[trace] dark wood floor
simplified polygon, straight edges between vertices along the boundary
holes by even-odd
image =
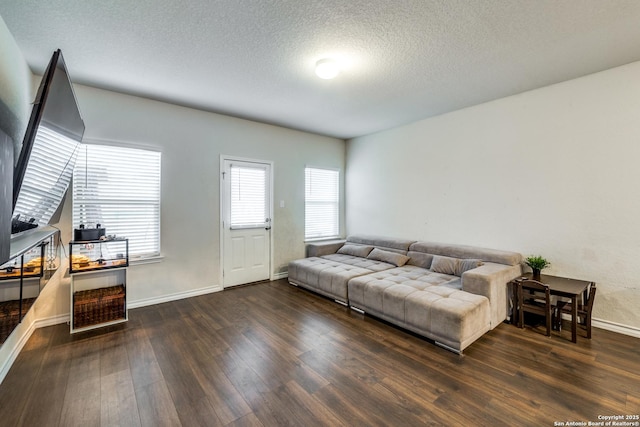
[[[640,414],[640,340],[596,328],[591,341],[579,337],[577,345],[570,342],[568,334],[548,338],[532,329],[521,330],[504,323],[471,345],[462,358],[418,337],[281,281],[238,288],[185,300],[132,310],[128,324],[70,337],[66,324],[36,330],[0,387],[0,426],[217,426],[295,426],[338,425],[353,426],[470,425],[553,426],[554,422],[597,421],[599,415]]]

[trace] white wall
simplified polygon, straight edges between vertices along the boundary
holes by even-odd
[[[31,72],[14,39],[0,15],[0,60],[0,128],[14,141],[14,158],[17,159],[24,134],[31,110],[30,103],[33,99],[31,88]]]
[[[129,268],[128,286],[130,304],[140,305],[170,296],[220,288],[221,273],[219,234],[220,209],[219,183],[221,154],[274,161],[274,211],[273,226],[274,250],[272,270],[274,274],[286,272],[288,261],[304,256],[304,168],[306,164],[344,169],[345,143],[340,140],[249,121],[83,86],[76,86],[75,90],[86,127],[85,139],[120,143],[129,146],[155,149],[162,151],[161,229],[162,262],[133,266]],[[38,316],[55,316],[69,312],[68,279],[49,289],[48,309],[42,303]],[[65,245],[71,237],[71,205],[66,200],[60,225]],[[286,203],[284,208],[279,208],[281,199]]]
[[[17,159],[31,109],[29,104],[32,100],[31,85],[32,74],[14,39],[0,16],[0,130],[0,150],[8,150],[13,154],[13,158]],[[14,333],[0,346],[0,382],[1,382],[25,341],[24,337],[29,335],[35,316],[35,310],[31,310],[16,329]],[[5,180],[8,173],[13,177],[13,161],[8,165],[0,163],[0,177]],[[3,234],[0,244],[5,244],[5,238]],[[11,232],[8,230],[0,230],[2,234]],[[11,172],[7,172],[7,168],[10,168]],[[9,216],[12,214],[9,207]],[[7,198],[6,194],[0,196]],[[1,216],[5,212],[0,212]]]
[[[347,142],[347,228],[349,233],[366,233],[472,245],[519,251],[525,255],[541,254],[551,261],[552,267],[544,272],[597,281],[599,287],[593,317],[640,329],[640,220],[640,61],[626,66],[421,121]]]

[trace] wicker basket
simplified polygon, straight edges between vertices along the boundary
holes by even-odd
[[[112,321],[125,319],[125,289],[123,284],[117,286],[80,291],[74,293],[74,301],[73,305],[74,315],[74,319],[73,324],[74,328],[80,328],[95,325]]]
[[[8,337],[19,323],[20,318],[19,313],[19,300],[11,300],[0,302],[0,344],[2,344]],[[36,298],[24,298],[22,306],[22,316],[24,317],[29,309],[33,304]]]

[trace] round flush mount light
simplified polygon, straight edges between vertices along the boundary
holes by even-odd
[[[336,77],[340,72],[340,68],[337,62],[332,59],[326,58],[320,60],[316,62],[315,72],[317,76],[323,79],[332,79]]]

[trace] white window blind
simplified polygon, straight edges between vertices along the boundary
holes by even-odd
[[[230,167],[231,210],[230,215],[230,224],[231,228],[242,228],[259,227],[264,226],[268,219],[268,202],[266,193],[267,185],[267,172],[265,168],[259,165],[237,164],[232,164]]]
[[[335,170],[311,168],[305,168],[305,239],[313,239],[335,237],[339,236],[339,171]]]
[[[106,234],[129,238],[129,249],[131,258],[160,255],[160,195],[161,173],[161,152],[101,145],[83,145],[79,153],[74,172],[73,185],[73,224],[76,229],[82,224],[88,227],[95,227],[96,223],[106,228]]]
[[[40,225],[47,225],[58,208],[67,189],[70,181],[80,144],[76,141],[65,136],[60,133],[41,125],[36,135],[16,204],[14,215],[19,215],[24,222],[32,218]]]

